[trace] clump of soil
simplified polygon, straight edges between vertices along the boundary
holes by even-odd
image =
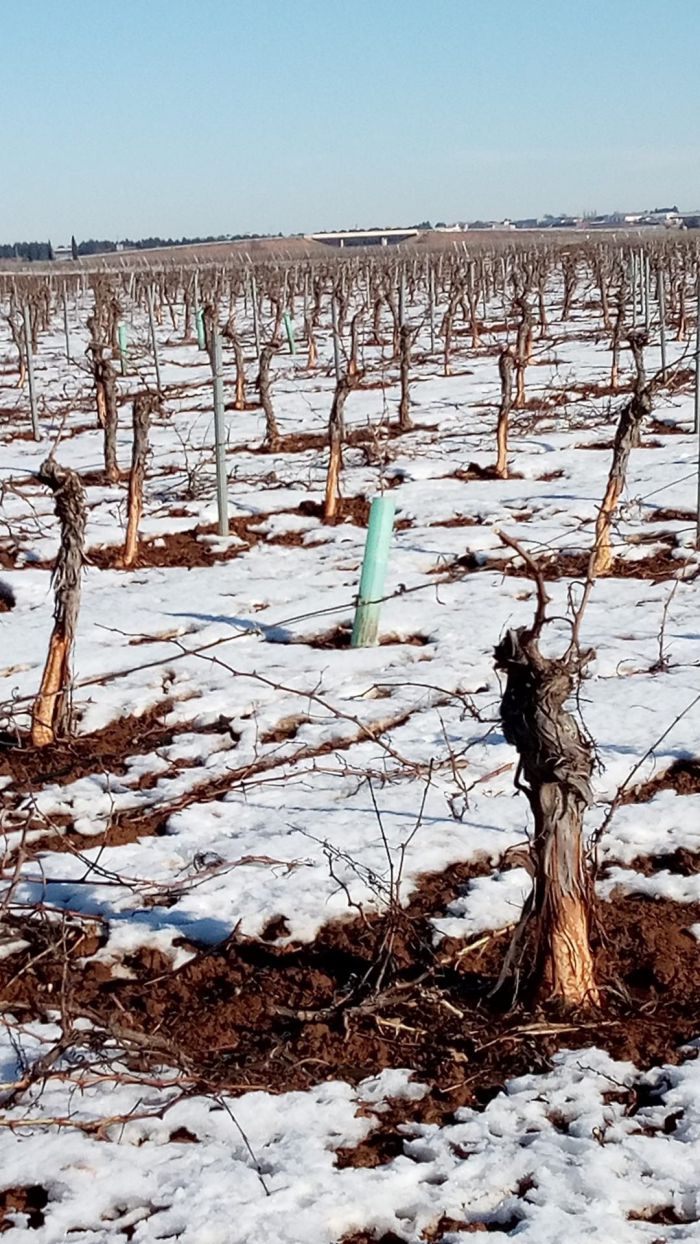
[[[616,558],[607,577],[622,578],[636,578],[654,582],[675,577],[684,567],[684,562],[675,557],[670,549],[664,548],[653,554],[642,558]],[[544,580],[551,581],[563,578],[585,579],[588,571],[589,553],[560,553],[555,555],[544,556],[538,559],[538,566]],[[513,577],[531,577],[528,569],[518,558],[503,565],[503,573]]]
[[[614,446],[614,441],[610,439],[602,441],[588,442],[576,444],[574,448],[580,450],[612,450]],[[653,449],[662,447],[662,442],[653,439],[640,442],[636,448],[641,449]]]
[[[294,638],[291,643],[304,644],[315,649],[325,650],[330,649],[343,649],[351,647],[352,628],[340,625],[333,629],[311,638]],[[431,642],[429,637],[418,633],[405,636],[400,636],[390,633],[379,637],[378,642],[379,646],[405,645],[414,646],[425,646]],[[280,642],[276,640],[272,642]]]
[[[41,1185],[36,1184],[23,1187],[10,1188],[0,1193],[0,1234],[12,1229],[13,1224],[12,1219],[17,1214],[26,1216],[26,1225],[33,1230],[37,1230],[44,1224],[45,1218],[44,1212],[49,1200],[48,1191]]]
[[[647,421],[647,426],[649,430],[656,434],[671,435],[683,435],[685,430],[674,422],[666,422],[657,418],[653,418]]]
[[[696,759],[682,759],[675,762],[661,773],[639,785],[624,791],[619,803],[626,804],[647,802],[661,791],[671,789],[680,795],[690,795],[700,793],[700,761]]]
[[[325,524],[333,526],[346,522],[350,522],[361,527],[366,527],[369,521],[370,501],[366,496],[338,497],[336,515],[329,520],[324,519],[324,507],[322,503],[311,500],[302,501],[298,508],[301,515],[317,518]]]
[[[496,471],[495,466],[482,466],[475,462],[470,462],[466,468],[458,468],[450,474],[447,478],[453,478],[465,482],[470,482],[476,480],[497,480],[504,483]],[[509,472],[508,480],[518,480],[523,478],[522,475],[516,472]]]
[[[16,604],[16,600],[14,592],[10,585],[0,579],[0,613],[12,611]]]
[[[451,528],[481,525],[482,520],[475,516],[471,516],[462,514],[458,514],[450,518],[434,522],[429,525],[432,527]]]
[[[681,521],[695,524],[697,517],[695,513],[688,510],[673,508],[665,508],[661,507],[653,510],[644,517],[644,521],[651,523],[677,521]]]

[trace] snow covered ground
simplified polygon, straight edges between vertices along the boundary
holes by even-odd
[[[40,339],[35,365],[43,441],[26,440],[27,396],[11,386],[14,353],[0,323],[0,417],[3,578],[16,593],[16,608],[1,616],[0,697],[9,730],[24,726],[40,679],[52,622],[51,567],[59,536],[51,499],[31,476],[48,452],[88,477],[88,554],[75,657],[78,741],[152,713],[159,745],[143,740],[110,762],[82,763],[79,775],[46,769],[1,777],[4,917],[35,911],[100,927],[97,959],[126,979],[138,952],[159,950],[175,970],[232,934],[255,938],[281,919],[277,944],[310,943],[328,922],[382,909],[398,870],[404,903],[425,875],[468,860],[485,868],[433,922],[434,936],[469,939],[514,923],[528,887],[527,872],[504,858],[528,839],[528,807],[513,787],[515,756],[500,734],[493,648],[506,628],[532,620],[535,589],[498,533],[508,532],[537,557],[587,552],[608,471],[616,401],[592,391],[608,383],[611,357],[594,310],[558,320],[559,290],[551,290],[551,337],[537,342],[527,381],[528,409],[512,415],[509,480],[478,477],[494,463],[500,334],[484,332],[478,351],[459,338],[451,377],[430,352],[422,304],[408,307],[417,330],[410,433],[387,435],[398,406],[398,376],[388,348],[364,347],[366,378],[386,385],[351,392],[345,413],[349,428],[377,427],[374,445],[346,449],[342,495],[367,499],[390,488],[397,514],[378,648],[340,647],[336,630],[352,621],[366,532],[353,520],[325,526],[314,510],[324,497],[326,454],[323,446],[261,454],[262,412],[227,410],[229,506],[236,534],[222,540],[201,529],[215,523],[211,376],[206,356],[164,324],[158,331],[165,404],[153,427],[141,539],[154,542],[149,563],[128,572],[103,559],[123,542],[126,488],[94,482],[103,463],[89,376],[64,358],[61,317]],[[5,1210],[7,1239],[111,1241],[179,1238],[190,1244],[260,1241],[333,1243],[357,1231],[454,1242],[477,1228],[530,1241],[698,1239],[698,1070],[693,1060],[647,1073],[652,1103],[630,1113],[625,1095],[640,1073],[593,1048],[562,1052],[550,1073],[517,1079],[482,1109],[462,1109],[448,1126],[407,1123],[405,1153],[375,1169],[337,1168],[334,1152],[363,1140],[386,1101],[420,1094],[408,1067],[353,1086],[334,1078],[305,1093],[209,1096],[167,1069],[152,1081],[117,1049],[109,1066],[69,1050],[22,1090],[26,1068],[56,1043],[58,1026],[8,1015],[0,1057],[0,1192],[39,1183],[49,1195],[44,1208]],[[621,783],[641,784],[680,760],[700,756],[699,557],[695,550],[696,440],[692,433],[692,393],[686,387],[659,390],[644,447],[634,452],[614,538],[615,557],[643,568],[598,581],[586,613],[583,641],[595,651],[580,704],[600,760],[588,830],[599,828]],[[640,868],[640,860],[699,850],[698,796],[669,790],[616,808],[601,837],[599,890],[700,903],[700,874]],[[332,342],[324,333],[318,370],[281,351],[274,360],[273,397],[283,437],[324,432],[333,394]],[[570,578],[550,581],[550,652],[568,643]],[[119,462],[130,463],[132,373],[120,380]],[[142,311],[127,316],[139,376],[152,375]],[[70,307],[73,356],[83,356],[88,298]],[[11,921],[0,935],[0,955],[20,961],[26,945]],[[164,554],[176,532],[194,565],[172,565]],[[251,324],[242,322],[252,400]],[[683,360],[687,345],[669,341],[669,361]],[[658,344],[647,349],[648,372],[659,366]]]

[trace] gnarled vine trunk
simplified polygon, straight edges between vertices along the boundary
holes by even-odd
[[[592,879],[585,865],[583,845],[583,816],[591,800],[592,747],[565,704],[576,688],[589,654],[580,654],[576,646],[563,658],[547,658],[539,651],[537,622],[533,627],[508,631],[495,650],[495,665],[507,675],[500,709],[504,736],[517,750],[519,759],[516,786],[526,794],[534,817],[533,856],[533,889],[515,933],[504,968],[504,976],[514,976],[516,991],[523,984],[537,997],[555,999],[566,1008],[595,1007],[600,1002],[589,939],[593,898]]]
[[[33,707],[31,733],[32,743],[39,748],[53,743],[57,734],[70,734],[71,704],[70,699],[71,659],[80,601],[80,580],[83,563],[86,514],[85,495],[80,475],[58,463],[50,456],[39,469],[38,480],[54,492],[56,514],[61,524],[61,542],[52,577],[54,589],[54,624],[39,692]]]
[[[400,355],[400,396],[398,425],[401,431],[409,431],[414,426],[410,414],[410,392],[409,383],[411,350],[414,333],[407,324],[403,324],[399,331]]]
[[[329,455],[324,504],[324,521],[329,521],[336,516],[338,498],[340,494],[339,484],[342,461],[342,446],[345,434],[344,409],[348,394],[358,381],[358,376],[343,375],[337,382],[328,425]]]
[[[148,448],[148,435],[151,415],[158,407],[158,397],[152,393],[136,395],[133,405],[133,430],[132,463],[129,481],[127,529],[123,557],[123,565],[128,568],[135,563],[138,552],[138,533],[143,501],[143,489]]]
[[[621,494],[624,489],[631,450],[639,445],[641,425],[645,416],[651,413],[652,407],[651,391],[646,382],[643,360],[643,345],[646,339],[642,333],[631,334],[629,339],[637,367],[635,390],[630,400],[622,407],[614,440],[613,455],[605,494],[596,521],[595,541],[591,559],[590,574],[593,578],[610,572],[613,562],[611,540],[611,528]]]
[[[265,415],[266,431],[264,446],[269,452],[276,452],[279,448],[281,440],[278,426],[272,403],[270,381],[270,366],[274,351],[274,345],[268,344],[262,348],[260,356],[258,382],[257,381],[261,404]]]
[[[506,347],[499,356],[499,372],[501,384],[501,396],[497,426],[497,452],[496,473],[499,478],[508,479],[508,427],[513,398],[513,378],[514,356],[511,347]]]

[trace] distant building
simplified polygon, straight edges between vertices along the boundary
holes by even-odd
[[[305,235],[307,241],[314,241],[338,248],[365,246],[385,246],[405,241],[418,235],[418,229],[378,229],[323,232]]]

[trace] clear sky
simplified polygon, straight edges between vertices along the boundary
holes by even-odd
[[[337,227],[644,207],[676,202],[683,208],[700,208],[700,0],[314,0],[0,0],[0,241],[102,237],[303,231]]]

